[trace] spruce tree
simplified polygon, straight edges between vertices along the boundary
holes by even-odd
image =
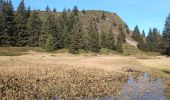
[[[16,35],[17,42],[16,45],[19,46],[24,46],[28,45],[29,39],[28,40],[27,27],[27,20],[28,16],[27,15],[27,11],[25,7],[24,0],[21,0],[21,1],[17,9],[15,17],[16,29],[16,33],[17,37]]]
[[[74,6],[72,12],[77,16],[79,11],[77,6]]]
[[[159,52],[160,50],[160,46],[161,36],[156,28],[152,29],[154,30],[150,29],[147,37],[147,39],[146,37],[148,48],[149,46],[149,51],[154,52]]]
[[[120,53],[123,53],[123,37],[122,39],[123,35],[122,33],[119,33],[117,39],[116,51]]]
[[[103,9],[101,18],[104,20],[106,19],[105,11]]]
[[[4,43],[3,42],[4,39],[3,38],[3,28],[4,30],[3,17],[2,12],[0,12],[0,23],[1,21],[0,26],[0,45],[1,47]]]
[[[1,15],[1,28],[2,26],[1,33],[2,31],[1,38],[1,45],[8,46],[14,46],[15,44],[14,28],[14,21],[13,8],[11,0],[8,1],[3,3],[3,5]]]
[[[82,13],[85,14],[86,14],[86,12],[83,8]]]
[[[48,5],[46,6],[46,10],[44,11],[49,12],[51,11]]]
[[[51,51],[56,50],[61,48],[61,41],[60,37],[61,37],[56,24],[56,20],[54,16],[54,15],[49,12],[46,20],[44,23],[42,28],[43,28],[39,39],[39,43],[41,47],[48,51]]]
[[[83,38],[82,40],[83,35],[81,34],[83,34],[82,30],[82,26],[80,22],[79,18],[75,13],[72,13],[71,17],[70,15],[70,22],[69,20],[70,27],[68,28],[71,28],[69,32],[69,41],[70,39],[69,43],[70,41],[69,48],[69,52],[75,54],[79,53],[79,50],[83,48],[83,40],[82,42]],[[72,28],[71,26],[72,24]]]
[[[108,49],[115,50],[116,49],[114,35],[113,34],[112,27],[110,27],[109,32],[106,37],[106,41],[107,47]]]
[[[141,35],[140,34],[140,30],[139,32],[138,26],[135,26],[134,30],[132,34],[132,38],[136,41],[138,42],[138,40],[139,40]]]
[[[55,9],[54,7],[53,12],[57,12],[56,7]]]
[[[27,28],[27,32],[29,36],[29,46],[33,47],[38,46],[38,42],[40,33],[41,33],[41,29],[42,23],[38,15],[38,12],[34,11],[32,12],[31,12],[29,20],[28,18]]]
[[[142,34],[143,38],[145,38],[146,37],[145,32],[143,29]]]
[[[0,12],[2,12],[3,6],[3,0],[0,0]]]
[[[161,45],[161,47],[162,51],[161,49],[162,54],[165,54],[170,56],[170,13],[166,19],[164,27],[163,36],[161,42],[162,40]]]
[[[100,38],[101,44],[101,48],[107,48],[107,43],[106,34],[102,29],[100,36],[101,40]]]
[[[59,26],[59,31],[61,34],[62,43],[62,47],[68,48],[69,44],[69,35],[68,30],[69,32],[68,28],[69,24],[69,17],[67,13],[67,9],[66,11],[65,7],[60,17],[59,18],[59,23],[58,28]]]
[[[99,52],[100,50],[100,46],[99,33],[98,32],[96,20],[93,18],[92,20],[91,18],[90,24],[88,28],[89,40],[89,44],[90,48],[89,49],[93,52]]]
[[[148,46],[146,42],[143,40],[146,39],[142,36],[141,36],[138,41],[138,45],[137,46],[140,50],[144,51],[148,51]]]

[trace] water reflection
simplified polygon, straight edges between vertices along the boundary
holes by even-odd
[[[163,89],[163,84],[161,80],[162,79],[158,79],[155,81],[151,81],[149,80],[149,76],[146,72],[143,76],[139,77],[138,81],[134,82],[136,81],[132,78],[129,78],[128,83],[124,85],[120,96],[120,100],[166,100],[166,97],[164,96]]]
[[[166,97],[164,95],[163,88],[163,84],[161,79],[158,79],[154,81],[151,81],[149,78],[149,76],[146,72],[144,75],[139,77],[137,81],[136,82],[133,78],[129,78],[127,82],[122,88],[121,92],[119,96],[112,97],[110,96],[94,98],[85,98],[81,100],[166,100]],[[49,100],[63,100],[63,99],[59,97],[55,97],[55,98],[52,99],[52,98]],[[64,100],[73,100],[75,99],[70,97],[66,99]],[[43,100],[40,98],[36,99],[39,100]]]

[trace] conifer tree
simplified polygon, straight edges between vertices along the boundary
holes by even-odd
[[[1,15],[1,25],[2,29],[1,30],[2,33],[1,36],[2,34],[1,39],[1,45],[8,46],[14,46],[15,44],[14,29],[14,21],[13,8],[11,0],[4,2],[3,5]]]
[[[3,22],[3,15],[1,10],[0,15],[0,23],[1,21],[0,26],[0,46],[2,46],[3,42],[4,38],[3,40],[3,31],[4,27]]]
[[[62,13],[60,17],[59,18],[59,23],[58,28],[59,26],[59,31],[61,34],[62,43],[62,47],[68,48],[69,44],[69,35],[68,30],[69,32],[68,28],[69,24],[69,17],[67,13],[67,10],[64,8]]]
[[[56,21],[55,17],[49,12],[46,20],[44,23],[42,28],[43,28],[40,36],[39,43],[42,48],[45,48],[45,50],[50,51],[56,50],[61,48],[61,41],[60,37],[61,37],[59,32],[57,28]]]
[[[74,6],[72,12],[77,16],[79,11],[77,6]]]
[[[105,11],[103,10],[101,18],[104,20],[106,19]]]
[[[161,45],[161,50],[162,48],[161,52],[162,54],[166,54],[166,55],[170,56],[170,13],[166,19],[164,27],[163,36],[161,42],[162,40]]]
[[[29,46],[33,47],[38,46],[38,42],[40,33],[41,33],[41,29],[42,23],[39,17],[37,12],[36,11],[32,11],[34,12],[31,12],[30,17],[28,20],[27,27],[27,32],[29,36]]]
[[[149,46],[149,51],[154,52],[159,52],[160,50],[160,45],[161,37],[157,29],[155,28],[152,30],[151,28],[149,31],[147,38],[146,37],[148,48]]]
[[[123,53],[123,37],[122,39],[123,35],[122,33],[119,33],[117,39],[116,51],[120,53]]]
[[[145,38],[146,37],[145,32],[143,29],[142,34],[143,38]]]
[[[71,28],[69,34],[69,41],[70,39],[69,43],[70,41],[69,48],[69,52],[75,54],[79,53],[79,50],[82,49],[83,45],[83,43],[82,39],[83,41],[82,36],[83,36],[82,33],[83,35],[81,24],[78,16],[74,13],[72,13],[72,15],[70,17],[69,25],[70,23],[69,27],[70,26],[69,28]]]
[[[57,12],[56,7],[55,9],[54,7],[53,12]]]
[[[113,34],[112,27],[110,27],[109,32],[106,37],[107,37],[106,40],[107,48],[113,50],[115,50],[116,49],[114,35]]]
[[[29,18],[31,13],[31,9],[30,6],[29,6],[26,11],[27,19]]]
[[[86,14],[86,12],[83,8],[82,13],[85,14]]]
[[[17,9],[15,18],[16,28],[17,31],[16,32],[17,37],[16,35],[17,43],[16,45],[19,46],[24,46],[28,45],[29,39],[28,40],[27,27],[27,12],[25,7],[24,0],[21,0],[21,1]]]
[[[138,40],[139,40],[141,35],[140,34],[140,30],[139,32],[138,26],[135,26],[134,30],[132,34],[132,38],[138,42]]]
[[[101,48],[107,48],[107,41],[106,34],[102,29],[100,36],[101,40],[100,38],[101,44]]]
[[[51,11],[48,5],[46,7],[46,12],[50,12]]]
[[[91,18],[90,24],[88,30],[89,38],[89,42],[90,48],[89,49],[93,52],[99,52],[100,50],[100,46],[99,33],[98,32],[96,20],[93,18],[92,20]]]

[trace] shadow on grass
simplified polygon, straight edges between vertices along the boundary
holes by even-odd
[[[166,74],[170,75],[170,70],[162,70],[162,72],[164,72]]]

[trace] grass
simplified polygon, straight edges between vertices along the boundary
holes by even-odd
[[[44,52],[44,50],[40,48],[26,47],[0,47],[0,56],[18,56],[26,54],[28,54],[28,51],[33,51],[40,52]]]
[[[113,51],[106,49],[101,49],[100,54],[96,56],[96,54],[90,53],[84,52],[86,51],[81,50],[79,55],[72,55],[68,54],[68,49],[63,49],[50,53],[43,52],[43,50],[39,48],[0,48],[0,51],[9,51],[9,53],[13,52],[17,52],[19,54],[23,53],[22,56],[6,56],[0,56],[0,91],[3,91],[0,95],[3,99],[7,99],[11,98],[16,97],[16,99],[34,99],[38,97],[47,96],[45,97],[54,96],[59,96],[65,98],[71,96],[77,98],[88,97],[111,96],[117,96],[119,93],[122,87],[127,81],[129,77],[133,77],[135,80],[139,76],[145,72],[148,72],[153,80],[158,78],[163,79],[164,87],[166,96],[170,99],[170,87],[169,64],[170,58],[163,57],[157,58],[152,55],[152,58],[148,59],[143,59],[131,56],[126,56],[118,55]],[[31,50],[35,52],[27,52]],[[28,55],[24,55],[25,52]]]
[[[124,53],[123,54],[127,56],[134,56],[140,59],[149,59],[156,56],[161,56],[160,53],[154,52],[146,52],[142,51],[137,48],[134,47],[129,44],[125,43],[127,44],[124,44]]]

